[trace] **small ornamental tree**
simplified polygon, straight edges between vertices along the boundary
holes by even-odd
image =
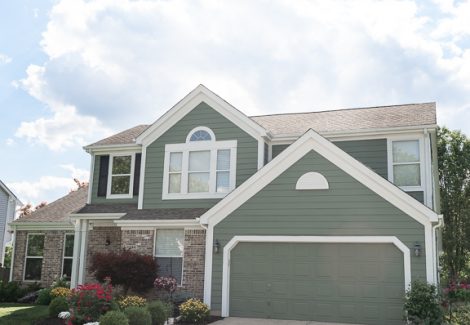
[[[92,256],[90,268],[97,280],[102,282],[109,276],[112,280],[114,285],[122,285],[125,293],[130,289],[135,292],[140,293],[144,293],[150,289],[157,274],[157,265],[153,256],[149,255],[143,255],[127,250],[119,252],[97,253]]]

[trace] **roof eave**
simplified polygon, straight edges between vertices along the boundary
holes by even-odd
[[[109,152],[124,151],[135,150],[137,151],[142,150],[142,146],[140,144],[130,143],[128,144],[124,144],[102,145],[93,145],[84,146],[83,149],[88,153]]]

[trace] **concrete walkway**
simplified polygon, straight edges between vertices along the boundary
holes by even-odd
[[[309,321],[284,320],[263,319],[245,318],[229,317],[211,324],[216,325],[353,325],[351,324],[329,323]]]

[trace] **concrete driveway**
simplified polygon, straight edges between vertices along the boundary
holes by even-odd
[[[229,317],[211,324],[216,325],[353,325],[351,324],[329,323],[309,321],[282,320],[265,319],[243,318]],[[360,325],[359,323],[355,325]]]

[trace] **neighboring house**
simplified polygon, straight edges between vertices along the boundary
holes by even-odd
[[[0,262],[4,265],[5,250],[6,246],[12,241],[12,235],[8,224],[14,220],[17,210],[22,204],[22,203],[10,189],[0,180]]]
[[[128,249],[155,256],[161,274],[177,277],[180,287],[209,304],[213,313],[230,316],[312,320],[372,324],[401,324],[404,292],[414,278],[434,283],[438,282],[437,235],[443,219],[437,213],[439,209],[436,146],[436,111],[434,103],[415,104],[318,112],[247,117],[201,84],[154,123],[135,127],[85,147],[91,158],[91,174],[86,203],[82,192],[73,193],[60,200],[68,202],[67,207],[48,212],[47,207],[13,223],[17,235],[16,240],[13,280],[51,282],[53,277],[65,272],[63,264],[72,263],[70,273],[73,286],[94,279],[87,269],[90,258],[94,252]]]

